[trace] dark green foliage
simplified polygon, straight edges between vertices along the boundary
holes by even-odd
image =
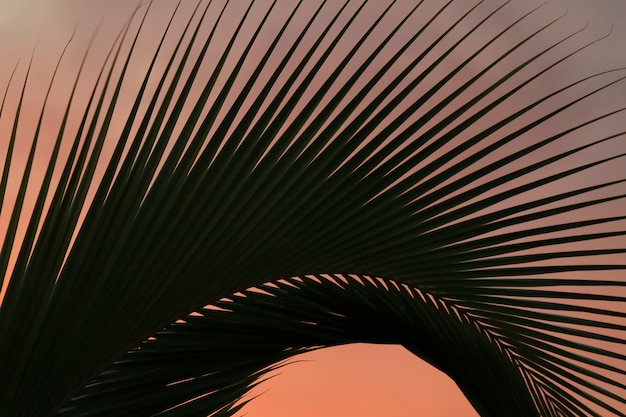
[[[19,92],[11,84],[0,114],[12,121],[0,190],[7,227],[0,263],[8,288],[0,310],[0,416],[84,415],[152,415],[203,395],[166,415],[231,415],[240,408],[239,398],[269,370],[302,350],[357,341],[401,344],[451,375],[482,416],[624,416],[626,302],[624,132],[622,105],[595,109],[596,99],[624,87],[625,70],[615,69],[568,79],[575,58],[597,48],[606,37],[585,35],[584,27],[563,26],[567,16],[521,2],[420,2],[409,7],[395,2],[289,2],[252,1],[228,19],[235,2],[199,2],[193,11],[180,6],[147,59],[142,29],[159,3],[140,8],[113,42],[97,80],[85,87],[80,67],[59,123],[47,122],[58,131],[42,182],[30,178],[40,131],[26,138],[19,132],[28,78]],[[32,147],[22,174],[11,171],[16,145]],[[30,188],[39,192],[33,207],[22,212]],[[266,283],[267,294],[246,290],[244,298],[232,294]],[[11,200],[6,192],[11,181],[21,185]],[[90,98],[85,105],[74,105],[78,93]],[[333,284],[324,274],[351,278]],[[201,310],[210,303],[230,311]]]

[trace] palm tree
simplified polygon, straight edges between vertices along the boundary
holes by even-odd
[[[179,3],[160,39],[145,29],[160,3],[141,6],[124,25],[105,57],[89,51],[71,78],[61,115],[50,121],[50,92],[72,72],[60,57],[35,125],[26,140],[22,120],[30,79],[11,76],[2,103],[6,155],[0,188],[5,235],[0,261],[7,290],[0,311],[1,416],[169,415],[230,416],[242,409],[244,395],[270,372],[300,352],[357,341],[400,344],[451,376],[482,416],[626,416],[624,238],[624,136],[623,103],[611,104],[607,98],[624,87],[622,68],[569,78],[578,58],[601,46],[608,33],[595,36],[570,23],[560,9],[520,2],[366,2],[293,2],[284,0],[241,2],[200,1],[193,7]],[[53,143],[40,178],[32,171],[43,164],[34,151],[44,142]],[[606,106],[590,106],[596,96],[606,100]],[[101,62],[96,78],[86,67]],[[15,149],[30,145],[23,159]]]

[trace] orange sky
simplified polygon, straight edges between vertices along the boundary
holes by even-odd
[[[472,417],[477,415],[453,383],[447,377],[401,348],[390,346],[353,345],[314,352],[298,358],[304,362],[285,367],[280,375],[263,385],[256,392],[267,390],[263,395],[247,406],[242,413],[252,417],[289,416],[309,417],[316,416],[366,417],[381,416],[395,417],[411,415],[437,417]],[[2,65],[0,69],[0,87],[4,88],[8,76],[18,58],[26,61],[36,41],[40,37],[36,60],[43,61],[55,59],[71,33],[75,23],[79,23],[77,44],[83,44],[100,16],[104,16],[103,34],[112,33],[119,27],[120,18],[127,16],[132,7],[127,0],[84,0],[0,0],[0,53]],[[574,14],[587,15],[603,23],[594,23],[599,34],[607,21],[621,24],[626,20],[626,4],[617,0],[612,2],[606,1],[587,2],[581,1],[561,1],[557,4],[570,4]],[[610,62],[624,62],[623,58],[612,54],[601,57]],[[42,84],[50,72],[35,70],[35,81],[40,76]],[[619,27],[614,36],[617,42],[626,40],[623,30]],[[6,145],[1,143],[0,155],[4,155]],[[52,64],[47,67],[40,62],[39,68],[48,69]],[[71,59],[79,59],[80,54],[75,54]],[[604,16],[602,10],[610,10]]]
[[[263,393],[241,411],[251,417],[290,416],[301,416],[372,417],[376,416],[397,417],[415,416],[442,417],[471,417],[478,416],[453,381],[444,374],[399,346],[356,344],[325,349],[301,355],[295,359],[303,362],[292,363],[273,379],[255,389],[253,393]]]

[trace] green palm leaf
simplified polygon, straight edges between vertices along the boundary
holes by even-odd
[[[513,415],[530,415],[535,408],[519,371],[495,345],[473,325],[467,317],[440,313],[445,303],[409,287],[375,281],[370,278],[345,277],[307,277],[264,285],[262,293],[251,289],[229,299],[221,300],[212,308],[186,318],[184,323],[173,324],[123,357],[102,374],[62,410],[61,415],[106,415],[137,412],[153,415],[178,405],[184,400],[191,400],[200,394],[209,394],[179,407],[176,411],[182,415],[211,415],[232,405],[249,389],[264,372],[274,369],[276,364],[309,349],[354,342],[402,344],[434,365],[449,373],[467,393],[468,398],[483,398],[475,404],[482,415],[496,415],[512,410]],[[488,369],[489,375],[482,384],[475,384],[475,374]],[[148,394],[138,399],[137,391]]]
[[[231,415],[241,408],[240,398],[269,371],[295,354],[313,348],[360,341],[401,344],[452,376],[481,415],[625,415],[624,339],[625,199],[623,128],[607,129],[625,110],[619,105],[571,117],[598,98],[624,87],[625,69],[612,69],[547,86],[541,82],[570,69],[575,58],[600,46],[608,34],[592,38],[582,27],[564,30],[566,17],[543,5],[524,9],[512,2],[390,4],[262,1],[240,4],[211,2],[178,6],[146,59],[144,27],[160,4],[139,8],[113,41],[106,58],[86,53],[58,123],[45,126],[58,131],[42,182],[30,178],[48,105],[45,100],[34,136],[24,140],[20,119],[29,89],[28,70],[20,90],[11,79],[0,112],[11,121],[0,192],[6,229],[0,260],[7,287],[0,311],[1,415]],[[31,145],[23,172],[15,172],[16,146]],[[103,61],[95,82],[85,81],[84,63]],[[38,193],[32,209],[25,203],[32,189]],[[54,72],[50,86],[60,83],[63,72]],[[210,303],[228,311],[202,309]],[[7,184],[20,184],[13,195]],[[80,94],[87,104],[74,104]]]

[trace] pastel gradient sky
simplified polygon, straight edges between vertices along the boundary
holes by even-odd
[[[325,416],[359,417],[378,416],[396,417],[411,415],[438,417],[473,417],[478,415],[448,377],[398,346],[351,345],[313,352],[297,358],[299,362],[285,367],[280,373],[253,392],[263,394],[247,406],[241,413],[253,417],[288,416],[296,415],[300,417]],[[26,61],[37,42],[33,88],[39,88],[47,82],[50,68],[77,24],[77,44],[84,44],[101,17],[103,20],[100,39],[118,30],[121,21],[128,17],[135,3],[122,0],[0,0],[0,87],[4,88],[6,80],[18,59]],[[597,50],[594,59],[585,58],[580,64],[612,66],[626,63],[626,53],[623,46],[626,39],[626,30],[623,26],[626,21],[626,2],[619,0],[557,0],[554,7],[569,8],[573,21],[579,22],[588,19],[594,33],[601,33],[612,24],[618,25],[609,41]],[[70,54],[69,59],[78,61],[80,54]],[[5,152],[5,144],[0,144],[0,153]],[[605,51],[623,51],[621,55]]]

